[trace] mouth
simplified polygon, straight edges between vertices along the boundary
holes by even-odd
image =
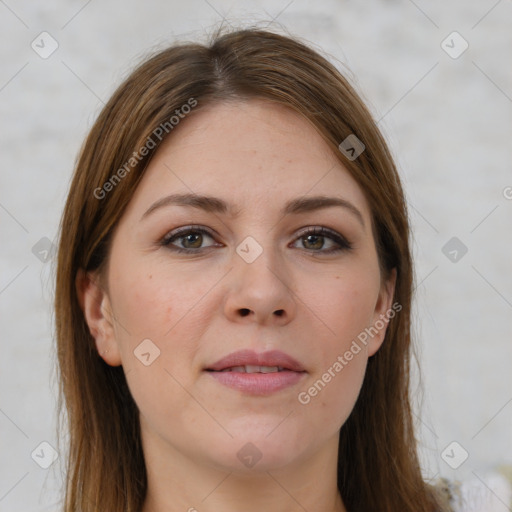
[[[301,372],[305,371],[304,367],[293,357],[279,350],[274,350],[261,353],[257,353],[251,350],[239,350],[224,357],[206,368],[207,371],[221,372],[226,370],[249,373],[273,373],[288,370],[288,371]]]
[[[291,371],[282,367],[274,366],[267,366],[247,365],[244,366],[240,366],[228,367],[221,370],[206,370],[209,371],[232,372],[245,373],[266,373],[264,374],[286,371]]]
[[[225,386],[252,395],[268,395],[294,385],[304,378],[307,373],[301,364],[289,355],[279,351],[271,351],[259,354],[253,351],[243,350],[228,355],[205,369],[216,381]]]

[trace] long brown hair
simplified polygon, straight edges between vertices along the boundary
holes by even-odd
[[[339,442],[338,487],[349,512],[435,512],[443,509],[435,489],[423,480],[417,456],[409,392],[411,294],[413,281],[406,204],[397,171],[387,146],[372,117],[351,85],[328,60],[297,39],[262,30],[247,29],[215,34],[209,44],[179,43],[148,58],[122,83],[101,112],[84,143],[74,173],[62,220],[58,257],[55,307],[62,418],[66,419],[69,433],[65,512],[140,512],[146,493],[147,479],[141,443],[138,411],[127,386],[122,367],[110,367],[99,357],[79,304],[75,281],[80,270],[101,270],[107,258],[112,233],[160,141],[153,134],[154,146],[127,166],[136,151],[144,146],[157,128],[167,124],[166,136],[173,136],[169,120],[182,105],[198,102],[195,111],[212,102],[238,99],[262,98],[287,106],[311,122],[364,191],[370,205],[377,248],[384,277],[395,267],[397,275],[394,299],[403,309],[390,321],[385,341],[378,352],[370,358],[359,398],[347,422],[341,427]],[[353,160],[337,148],[351,134],[366,145],[362,154]]]

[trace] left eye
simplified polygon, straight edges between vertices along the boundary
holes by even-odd
[[[328,253],[351,249],[351,244],[343,237],[334,231],[321,227],[316,227],[314,228],[310,228],[305,232],[302,233],[295,243],[302,242],[303,248],[309,251],[317,252]],[[331,247],[325,248],[326,240],[328,241],[327,245]]]

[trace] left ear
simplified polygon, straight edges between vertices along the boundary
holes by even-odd
[[[384,341],[389,321],[393,317],[401,310],[401,305],[397,304],[397,308],[391,306],[394,295],[397,273],[394,267],[390,273],[388,278],[382,281],[373,316],[372,323],[368,330],[370,334],[368,345],[368,357],[373,356],[379,349]]]

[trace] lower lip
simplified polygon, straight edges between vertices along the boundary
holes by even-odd
[[[264,373],[223,372],[217,372],[211,371],[207,372],[220,383],[226,386],[249,394],[258,395],[267,395],[281,390],[296,384],[305,376],[306,372],[285,371],[285,370],[280,372]]]

